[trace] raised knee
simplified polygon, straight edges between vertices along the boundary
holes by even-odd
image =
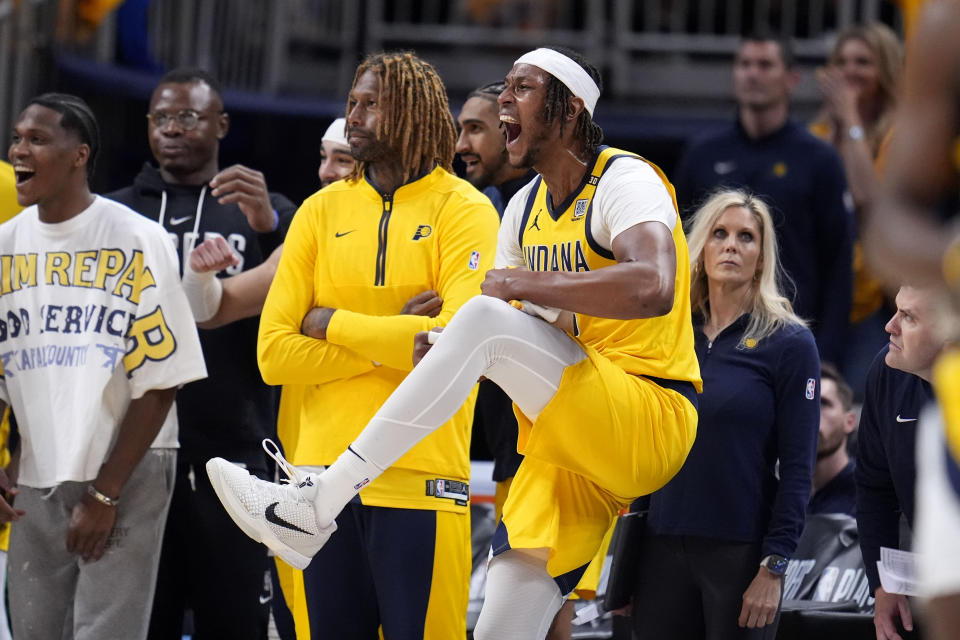
[[[519,311],[508,303],[498,298],[484,295],[479,295],[472,298],[459,308],[451,323],[455,320],[467,323],[474,327],[494,326],[499,324],[498,319]]]

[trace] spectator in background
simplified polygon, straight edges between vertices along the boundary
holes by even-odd
[[[273,477],[260,441],[276,435],[277,393],[262,381],[256,362],[257,318],[252,317],[212,330],[201,330],[201,340],[210,378],[184,387],[178,396],[177,411],[181,427],[175,491],[166,530],[150,636],[154,640],[181,639],[184,611],[192,608],[196,637],[265,638],[270,606],[264,592],[264,578],[269,566],[264,549],[239,532],[222,510],[202,468],[206,460],[215,454],[239,462],[263,478]],[[157,168],[147,162],[132,185],[108,195],[164,226],[184,266],[193,247],[207,237],[222,236],[240,259],[225,272],[231,276],[259,266],[281,242],[296,207],[283,195],[268,193],[262,173],[237,165],[219,170],[219,143],[230,127],[217,81],[200,69],[179,69],[166,74],[152,93],[147,120],[147,134]]]
[[[0,499],[0,520],[17,519],[10,545],[10,593],[14,635],[18,640],[140,638],[146,635],[165,518],[170,501],[177,442],[176,414],[169,410],[179,386],[206,375],[195,324],[180,284],[175,255],[163,230],[119,204],[90,193],[88,185],[99,147],[99,129],[90,108],[79,98],[63,94],[45,94],[31,100],[16,122],[8,155],[17,175],[18,202],[29,208],[0,227],[0,253],[12,261],[19,276],[5,268],[0,313],[8,322],[4,335],[0,400],[16,414],[21,435],[16,512]]]
[[[702,639],[775,637],[786,563],[799,540],[812,482],[819,410],[817,386],[820,364],[814,338],[777,287],[778,257],[776,233],[767,204],[741,190],[722,190],[711,197],[692,217],[689,236],[692,271],[691,295],[695,318],[696,349],[704,381],[697,438],[682,469],[663,489],[652,494],[648,522],[650,534],[643,544],[639,564],[642,569],[633,601],[633,623],[637,639]]]
[[[930,383],[934,363],[945,344],[937,335],[935,301],[932,289],[903,286],[896,296],[897,311],[887,324],[889,344],[880,351],[868,373],[859,429],[856,474],[856,515],[865,569],[875,601],[874,621],[878,640],[900,640],[898,623],[909,632],[913,629],[913,617],[910,605],[905,596],[886,592],[880,584],[877,566],[881,547],[900,548],[900,518],[905,515],[908,524],[913,525],[916,469],[915,450],[917,422],[924,408],[935,397]]]
[[[792,302],[795,314],[809,321],[823,360],[841,362],[852,293],[852,256],[853,214],[845,203],[846,183],[842,164],[835,151],[789,119],[790,94],[799,79],[788,44],[763,34],[745,37],[738,50],[733,67],[733,85],[738,107],[738,119],[722,131],[704,136],[691,143],[678,164],[675,183],[683,211],[688,212],[718,186],[747,188],[770,204],[781,251],[782,269],[789,278],[783,285],[784,293]]]
[[[819,436],[817,447],[817,455],[813,478],[813,494],[807,507],[807,515],[826,513],[842,513],[853,516],[855,509],[854,461],[848,453],[848,439],[856,428],[857,417],[853,409],[853,391],[833,365],[824,361],[821,365],[820,410]]]
[[[346,138],[346,118],[337,118],[327,128],[321,139],[321,161],[318,171],[321,187],[325,187],[335,181],[346,177],[352,172],[355,165],[355,161],[351,154],[349,144]]]
[[[882,162],[897,100],[898,83],[903,61],[902,47],[894,32],[880,22],[850,27],[839,34],[826,68],[817,71],[817,80],[824,97],[824,108],[809,128],[813,134],[831,144],[840,155],[858,219],[862,220],[876,199],[878,185],[876,174]],[[887,342],[884,327],[889,314],[880,282],[866,270],[861,247],[857,242],[853,252],[854,284],[850,321],[851,325],[844,361],[839,363],[857,398],[862,401],[864,377],[874,355]]]

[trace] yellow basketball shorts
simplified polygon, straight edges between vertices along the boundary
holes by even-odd
[[[557,393],[533,424],[515,408],[519,425],[518,450],[526,456],[515,477],[503,509],[503,517],[494,538],[494,555],[508,549],[549,549],[547,568],[565,594],[574,588],[596,552],[617,513],[637,497],[658,490],[674,476],[685,460],[696,435],[697,411],[688,395],[643,377],[630,375],[590,348],[585,348],[588,358],[565,369]]]

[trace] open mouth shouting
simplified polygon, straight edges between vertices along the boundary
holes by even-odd
[[[506,143],[508,147],[520,137],[521,129],[519,121],[514,117],[507,115],[500,115],[500,120],[503,124],[504,129],[506,133]]]
[[[22,165],[14,165],[14,171],[16,180],[16,184],[18,187],[25,184],[34,177],[35,171]]]

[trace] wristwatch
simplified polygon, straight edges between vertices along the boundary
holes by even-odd
[[[851,140],[863,140],[865,136],[864,129],[858,125],[854,125],[848,128],[848,135]]]
[[[760,566],[764,567],[775,575],[780,576],[785,575],[788,564],[788,560],[782,556],[774,554],[770,554],[763,558],[760,564]]]

